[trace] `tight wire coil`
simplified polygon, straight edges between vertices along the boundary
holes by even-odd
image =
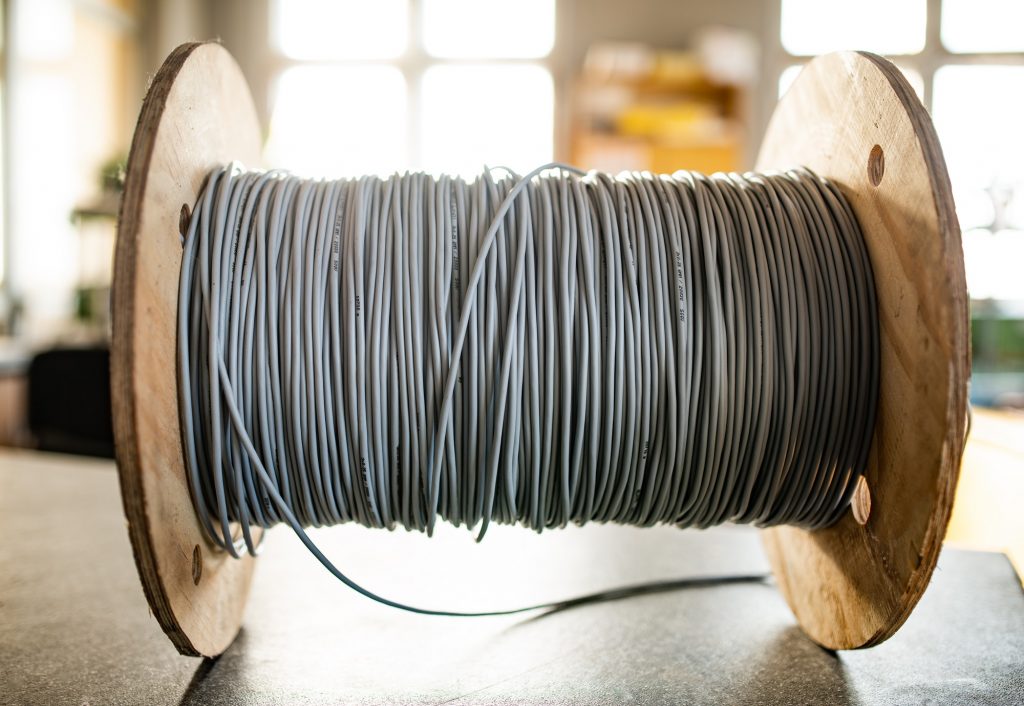
[[[870,449],[878,391],[878,323],[870,261],[854,213],[836,186],[804,169],[772,174],[623,173],[615,177],[550,163],[524,176],[486,172],[474,180],[410,173],[383,178],[304,180],[281,171],[257,172],[234,164],[212,171],[193,211],[185,239],[179,291],[179,394],[185,459],[197,514],[211,539],[233,555],[257,550],[251,527],[287,522],[327,568],[355,590],[389,605],[426,613],[464,615],[409,607],[373,594],[350,580],[321,553],[302,528],[347,522],[431,532],[438,518],[485,533],[490,522],[523,524],[536,530],[589,521],[707,527],[727,521],[815,528],[833,523],[846,511]]]

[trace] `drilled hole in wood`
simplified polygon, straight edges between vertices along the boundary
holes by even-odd
[[[871,495],[867,480],[864,476],[861,476],[855,489],[851,505],[853,516],[856,522],[861,525],[865,525],[868,521],[871,511]]]
[[[881,182],[884,175],[885,165],[884,153],[881,147],[876,144],[872,148],[869,154],[868,165],[868,172],[869,178],[872,184],[877,187]]]
[[[188,204],[183,204],[180,209],[179,222],[179,234],[183,243],[188,231],[190,220],[190,209]]]
[[[202,552],[200,547],[197,543],[194,548],[192,555],[192,575],[195,586],[199,584],[202,574],[203,565],[202,556]]]

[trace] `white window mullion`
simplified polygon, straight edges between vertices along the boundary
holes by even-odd
[[[423,44],[422,32],[423,24],[423,7],[422,0],[410,0],[409,17],[408,15],[410,40],[404,68],[407,82],[408,114],[410,118],[407,122],[408,168],[419,170],[424,168],[423,159],[423,146],[420,138],[422,115],[422,80],[427,59]]]
[[[478,173],[484,164],[499,164],[524,171],[553,158],[554,109],[552,73],[546,62],[554,42],[555,0],[522,0],[513,6],[502,0],[378,0],[368,4],[359,0],[274,0],[273,42],[283,65],[276,77],[267,153],[268,163],[288,165],[300,174],[338,176],[408,169]]]

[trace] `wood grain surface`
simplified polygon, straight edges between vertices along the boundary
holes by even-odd
[[[895,65],[869,53],[828,54],[809,63],[780,103],[769,125],[758,163],[759,171],[803,165],[836,182],[852,205],[863,230],[873,266],[879,308],[881,343],[881,382],[878,417],[866,479],[871,508],[863,525],[850,512],[831,528],[812,532],[788,526],[764,531],[764,539],[779,586],[805,631],[820,644],[837,650],[869,646],[887,639],[903,624],[927,587],[939,554],[951,511],[965,435],[966,385],[969,374],[969,321],[960,235],[944,160],[929,115]]]
[[[124,508],[139,574],[153,613],[174,644],[184,654],[218,655],[228,647],[240,628],[253,567],[253,559],[234,560],[207,540],[193,510],[181,446],[176,377],[177,291],[182,248],[179,227],[182,206],[191,207],[207,174],[215,166],[237,159],[257,166],[260,153],[260,129],[248,87],[233,57],[217,43],[182,45],[170,55],[152,81],[139,118],[130,152],[116,246],[112,300],[113,331],[111,361],[112,395],[116,449]]]

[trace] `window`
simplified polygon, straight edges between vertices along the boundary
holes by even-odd
[[[517,58],[542,58],[550,54],[554,43],[554,3],[550,0],[518,0],[514,3],[472,0],[425,0],[423,24],[424,47],[429,54],[440,57],[476,59],[497,56]],[[479,30],[496,27],[502,28],[499,32]]]
[[[507,166],[523,173],[551,160],[553,152],[552,135],[553,91],[549,72],[536,65],[440,65],[429,68],[423,75],[422,113],[419,138],[423,163],[435,169],[462,174],[480,173],[486,159],[488,167]]]
[[[935,73],[932,105],[936,126],[942,140],[947,165],[956,190],[957,208],[961,227],[968,232],[978,228],[999,231],[1010,228],[1024,231],[1024,88],[1024,64],[1014,66],[978,66],[950,65],[942,67]]]
[[[8,25],[3,53],[3,158],[7,175],[18,175],[2,185],[5,229],[0,247],[3,289],[0,293],[0,332],[5,334],[12,308],[20,309],[22,318],[16,331],[37,342],[66,333],[73,319],[75,336],[105,336],[105,292],[110,282],[117,195],[104,178],[116,171],[127,150],[137,108],[133,76],[139,47],[139,14],[131,4],[104,0],[82,3],[65,0],[9,0],[1,6]]]
[[[548,60],[555,40],[555,0],[521,0],[514,5],[500,0],[379,0],[369,3],[352,0],[276,0],[272,3],[271,44],[276,53],[267,162],[307,176],[347,176],[410,169],[473,175],[487,166],[506,166],[523,173],[553,158],[554,88]]]
[[[286,57],[302,60],[339,60],[396,59],[405,52],[407,44],[408,13],[407,0],[377,0],[370,2],[359,0],[277,0],[273,4],[274,12],[271,23],[274,47]]]
[[[782,0],[781,39],[784,49],[792,55],[815,55],[839,49],[861,49],[883,54],[911,54],[919,52],[925,47],[926,23],[926,0],[841,0]]]
[[[270,163],[308,176],[334,176],[339,167],[349,175],[400,170],[408,166],[407,119],[407,86],[403,74],[398,68],[386,64],[361,66],[313,64],[284,69],[278,76],[268,149],[271,154]]]
[[[944,0],[941,21],[941,39],[943,46],[951,52],[964,53],[1024,52],[1024,34],[1021,30],[1024,25],[1024,4],[1017,0]]]
[[[781,0],[781,43],[784,51],[793,61],[837,50],[864,50],[895,57],[920,55],[926,47],[927,0],[861,0],[857,2],[838,2],[834,0]],[[923,100],[925,93],[924,75],[915,66],[896,58],[895,62]],[[799,73],[803,63],[793,63],[782,71],[779,78],[779,96],[783,95]],[[885,17],[885,23],[878,22],[879,17]]]

